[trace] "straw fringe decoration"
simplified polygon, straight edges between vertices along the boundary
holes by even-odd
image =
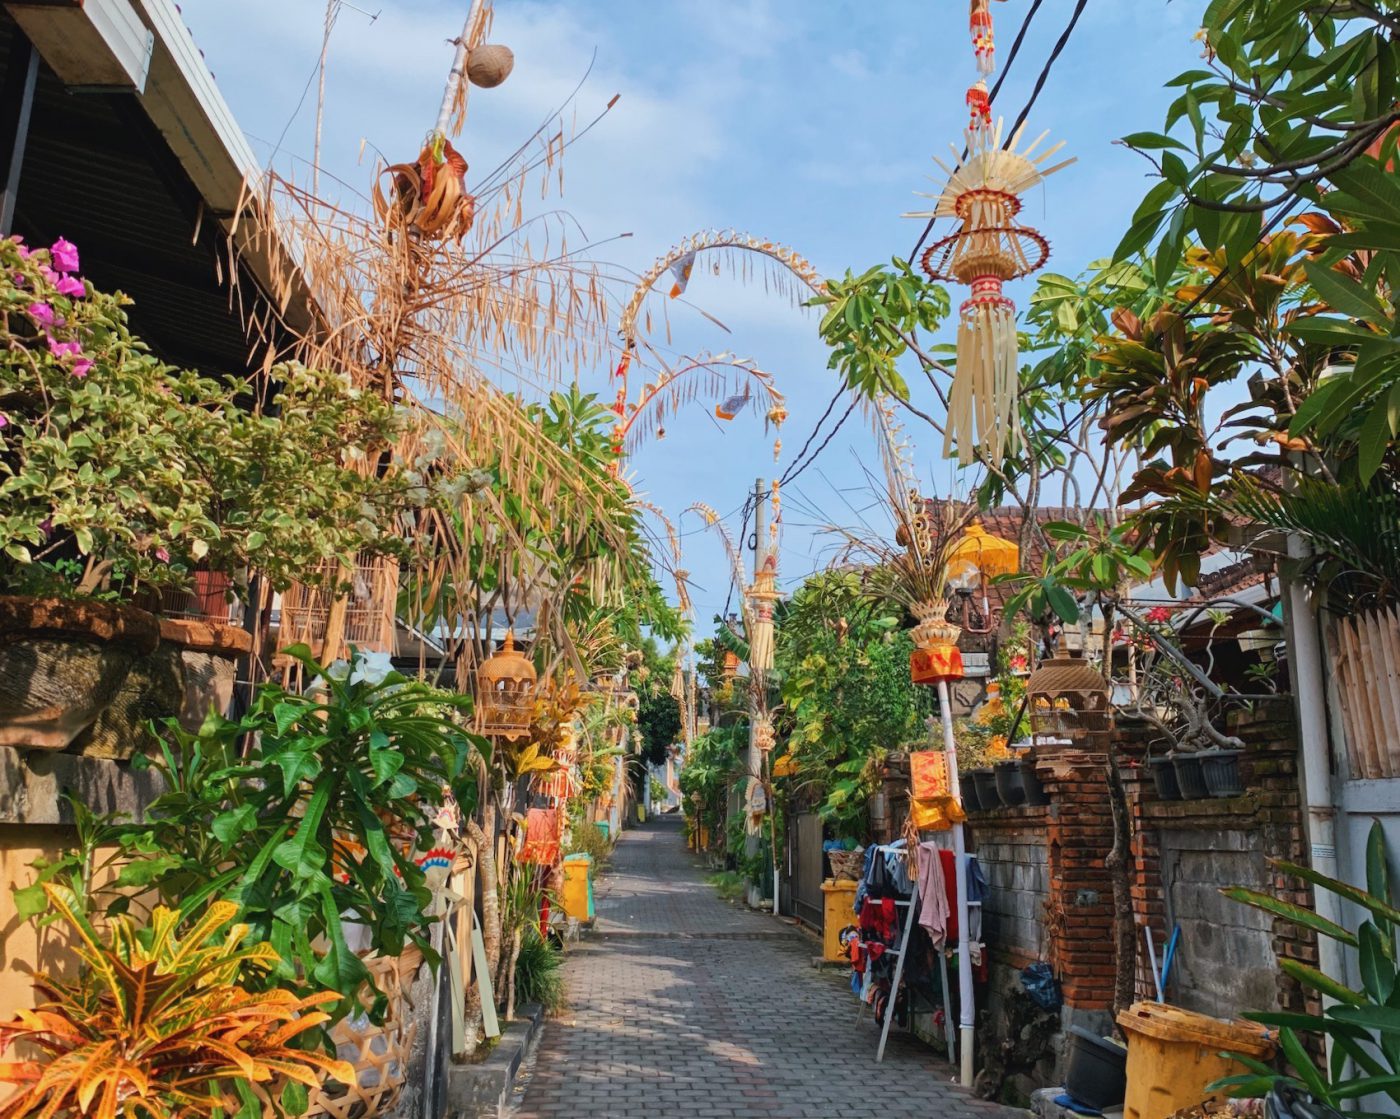
[[[934,157],[948,178],[933,210],[906,214],[915,218],[950,217],[961,223],[957,231],[928,247],[920,262],[931,280],[953,280],[971,287],[970,297],[960,306],[956,369],[949,400],[944,452],[966,465],[983,455],[996,464],[1018,441],[1017,402],[1019,362],[1015,304],[1002,292],[1005,282],[1037,271],[1049,257],[1049,244],[1037,230],[1015,223],[1021,208],[1020,195],[1074,160],[1043,167],[1063,146],[1062,142],[1031,158],[1048,133],[1043,133],[1021,152],[1017,151],[1025,126],[1020,127],[1003,149],[1001,119],[994,128],[976,128],[966,131],[967,154],[950,168]]]

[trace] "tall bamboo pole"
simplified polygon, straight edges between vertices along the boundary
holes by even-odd
[[[434,132],[446,137],[459,88],[463,90],[462,94],[464,102],[469,84],[466,80],[467,57],[472,38],[478,26],[485,7],[485,0],[473,0],[460,36],[457,41],[453,64],[449,74]]]

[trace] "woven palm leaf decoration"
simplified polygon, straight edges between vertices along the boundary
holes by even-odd
[[[1018,223],[1022,195],[1074,159],[1045,166],[1064,145],[1060,142],[1036,154],[1048,133],[1043,133],[1022,149],[1023,125],[1003,144],[1003,120],[993,121],[981,78],[969,89],[970,125],[965,133],[966,149],[960,156],[954,146],[952,167],[934,157],[947,182],[936,198],[935,209],[905,215],[920,218],[951,218],[959,224],[953,233],[932,244],[921,257],[922,268],[932,280],[950,280],[969,287],[971,296],[960,305],[956,369],[949,399],[944,454],[955,453],[964,466],[980,456],[996,464],[1017,441],[1018,348],[1015,304],[1003,293],[1006,282],[1037,272],[1049,257],[1049,243],[1039,231]],[[991,25],[986,3],[973,2],[975,54],[981,71],[991,56]],[[977,40],[978,16],[984,21],[983,40]]]

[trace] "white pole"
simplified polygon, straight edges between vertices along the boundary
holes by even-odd
[[[961,822],[953,825],[953,842],[955,858],[957,916],[960,941],[958,967],[960,1014],[960,1081],[964,1087],[973,1087],[973,1073],[975,1012],[969,932],[969,912],[966,851],[964,829]],[[946,681],[938,681],[938,690],[951,794],[961,803],[956,747],[951,710],[950,690]]]
[[[458,89],[467,85],[465,73],[469,46],[472,36],[476,29],[484,7],[484,0],[473,0],[460,37],[457,42],[452,67],[450,71],[435,129],[436,133],[446,136]]]
[[[1286,616],[1290,631],[1290,666],[1298,712],[1303,794],[1305,799],[1311,867],[1330,878],[1338,875],[1336,840],[1336,808],[1332,788],[1326,690],[1327,673],[1319,635],[1319,614],[1314,594],[1298,579],[1286,581]],[[1346,976],[1346,963],[1341,945],[1324,936],[1318,942],[1320,967],[1329,976],[1340,978]],[[1316,892],[1316,909],[1319,915],[1339,923],[1344,920],[1339,897],[1328,890]],[[1310,551],[1300,536],[1293,534],[1287,540],[1289,558],[1304,559]],[[1326,1051],[1330,1061],[1333,1050],[1332,1037],[1326,1037]],[[1324,1008],[1334,1001],[1324,995]]]

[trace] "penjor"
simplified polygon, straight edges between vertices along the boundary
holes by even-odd
[[[934,157],[948,179],[934,210],[904,215],[919,218],[952,218],[961,223],[955,232],[930,246],[920,259],[923,269],[932,280],[950,280],[971,288],[970,296],[960,307],[956,368],[949,399],[944,454],[951,455],[955,446],[959,461],[966,466],[980,456],[999,466],[1003,454],[1017,442],[1018,348],[1014,303],[1003,292],[1004,283],[1039,270],[1049,257],[1049,243],[1039,231],[1017,223],[1023,193],[1075,160],[1068,159],[1047,168],[1043,166],[1063,147],[1063,141],[1034,157],[1047,132],[1018,153],[1024,126],[1002,147],[1003,122],[999,119],[994,128],[975,124],[966,132],[967,150],[951,169]]]

